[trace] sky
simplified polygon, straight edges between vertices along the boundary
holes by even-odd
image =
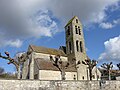
[[[27,51],[29,45],[31,44],[39,46],[43,46],[45,47],[58,49],[59,47],[60,46],[65,45],[65,36],[64,27],[67,22],[74,16],[78,16],[83,26],[85,42],[86,50],[88,56],[92,59],[94,59],[98,61],[98,66],[105,62],[108,63],[112,61],[114,65],[114,68],[116,68],[115,64],[120,62],[120,0],[8,0],[0,0],[0,51],[3,56],[5,51],[11,52],[10,53],[11,57],[13,57],[18,53]],[[8,65],[6,60],[0,59],[0,67],[4,68],[6,72],[15,72],[15,68],[12,64]]]

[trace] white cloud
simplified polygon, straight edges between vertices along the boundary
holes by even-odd
[[[120,19],[115,19],[117,20],[113,20],[110,24],[110,22],[101,22],[99,26],[104,29],[110,29],[114,27],[119,24],[120,24]]]
[[[51,18],[48,14],[50,12],[47,10],[43,11],[38,11],[40,12],[36,14],[38,15],[32,17],[31,21],[29,22],[31,22],[30,25],[31,23],[30,28],[31,26],[30,34],[31,32],[34,37],[45,36],[49,36],[50,37],[57,32],[58,32],[58,28],[57,23],[53,20]]]
[[[33,37],[36,38],[38,38],[42,36],[46,36],[50,37],[57,32],[58,32],[58,27],[56,21],[51,18],[55,18],[51,15],[48,14],[51,13],[47,10],[39,10],[29,15],[24,14],[24,10],[20,12],[22,13],[20,14],[19,10],[13,10],[13,12],[9,12],[9,15],[8,13],[7,15],[8,11],[4,11],[3,16],[0,12],[0,42],[1,40],[0,45],[1,43],[0,47],[7,46],[7,45],[15,47],[17,47],[17,48],[21,46],[22,45],[22,41],[20,40],[22,40]],[[9,7],[11,7],[12,10],[14,5]],[[6,6],[2,6],[5,7],[8,9]],[[1,10],[0,10],[1,13],[3,11]],[[4,3],[5,5],[7,4],[5,3]],[[15,8],[18,9],[18,7]],[[18,38],[17,40],[15,39]]]
[[[113,23],[116,24],[120,24],[120,18],[116,20],[113,20]]]
[[[111,23],[107,23],[109,22],[105,23],[101,23],[100,26],[101,28],[106,29],[110,29],[114,27],[115,26]]]
[[[22,43],[23,42],[18,39],[14,40],[11,40],[6,43],[6,45],[8,45],[19,48],[20,46],[21,48]]]
[[[0,47],[10,46],[13,47],[17,47],[18,48],[22,46],[23,42],[21,40],[17,39],[11,39],[7,40],[7,39],[1,36],[0,37],[1,37],[0,40]]]
[[[7,41],[12,43],[10,45],[19,47],[21,45],[13,43],[10,41],[15,41],[17,37],[17,39],[22,40],[33,37],[36,38],[43,36],[48,36],[50,37],[56,33],[59,32],[58,27],[59,22],[56,22],[55,18],[59,19],[62,21],[62,25],[66,25],[65,24],[73,15],[77,15],[83,23],[87,23],[94,22],[99,23],[103,21],[105,19],[106,15],[105,10],[107,10],[107,7],[117,4],[119,0],[77,0],[35,0],[9,0],[11,1],[5,0],[0,0],[0,41],[0,46],[3,46],[8,45],[4,43]],[[63,27],[65,26],[60,26]]]
[[[57,0],[52,0],[52,2],[49,0],[47,0],[45,1],[49,1],[46,5],[53,11],[56,16],[61,18],[61,17],[65,20],[69,20],[67,19],[71,18],[72,14],[77,15],[80,19],[81,20],[83,21],[81,22],[87,22],[85,23],[92,22],[100,22],[104,20],[106,16],[105,9],[106,11],[108,7],[112,5],[116,5],[116,3],[120,0],[99,0],[101,1],[97,0],[88,0],[90,1],[86,0],[63,0],[55,1]],[[57,8],[54,7],[59,7]]]
[[[99,60],[109,60],[113,61],[111,60],[116,61],[120,61],[120,36],[114,38],[112,38],[105,42],[104,43],[105,47],[105,51],[100,55]]]
[[[112,12],[118,10],[120,7],[119,3],[114,4],[111,8],[111,10]]]
[[[113,64],[113,68],[111,69],[117,70],[118,69],[117,65]]]

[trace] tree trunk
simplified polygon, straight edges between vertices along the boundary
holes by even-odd
[[[110,69],[109,70],[109,80],[111,80]]]
[[[90,80],[92,80],[92,70],[90,66],[89,68],[89,72]]]
[[[17,71],[17,79],[21,79],[21,75],[20,64]]]
[[[62,80],[63,80],[67,79],[65,77],[65,70],[61,70],[61,76]]]

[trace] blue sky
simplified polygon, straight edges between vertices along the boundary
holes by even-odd
[[[91,59],[95,59],[98,60],[100,66],[103,62],[108,62],[113,61],[114,63],[115,64],[120,62],[120,0],[89,0],[68,0],[58,0],[13,0],[9,1],[5,0],[1,0],[0,3],[0,51],[4,56],[4,52],[6,51],[10,52],[11,56],[14,57],[16,53],[27,51],[29,44],[33,44],[39,46],[41,46],[58,49],[60,45],[65,45],[65,36],[64,27],[67,22],[68,21],[75,15],[77,15],[82,23],[83,25],[85,42],[87,50],[87,54]],[[6,72],[14,72],[15,70],[14,66],[12,64],[8,65],[6,60],[0,59],[1,61],[0,66],[4,68],[5,68]]]

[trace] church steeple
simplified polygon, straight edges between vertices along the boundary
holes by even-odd
[[[79,67],[78,69],[78,72],[82,73],[84,73],[77,78],[80,80],[84,79],[83,78],[85,79],[87,74],[86,73],[86,66],[82,65],[81,61],[82,62],[83,61],[86,59],[86,53],[85,46],[84,37],[82,25],[80,21],[77,16],[75,16],[66,24],[65,28],[66,38],[66,51],[68,58],[69,62],[71,63],[76,62],[77,65],[78,61],[80,64],[81,62],[81,64],[77,67]],[[81,68],[81,71],[79,71],[80,70]],[[77,61],[74,61],[75,60]]]

